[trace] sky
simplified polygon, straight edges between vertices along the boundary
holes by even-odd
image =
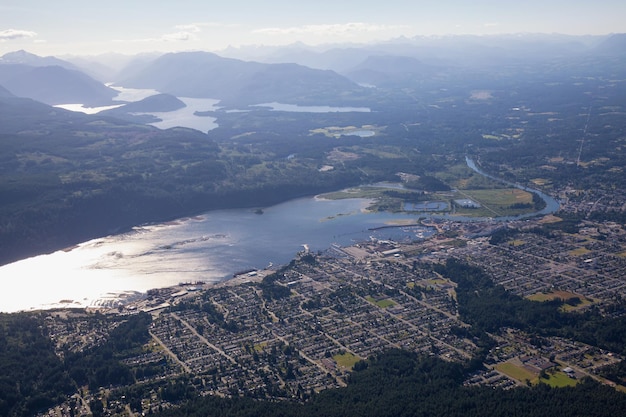
[[[519,33],[556,33],[574,35],[604,35],[614,33],[626,33],[626,1],[619,0],[379,0],[374,2],[365,0],[223,0],[219,2],[209,0],[1,0],[0,5],[0,54],[23,49],[41,56],[58,55],[95,55],[111,52],[127,54],[197,50],[220,51],[230,46],[269,45],[283,45],[298,42],[314,45],[334,43],[362,43],[402,37],[452,35],[459,34],[485,35]]]

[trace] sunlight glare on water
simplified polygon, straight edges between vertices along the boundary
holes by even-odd
[[[0,267],[0,311],[8,312],[53,306],[64,300],[79,305],[91,305],[102,300],[103,294],[130,291],[144,292],[152,288],[161,288],[176,285],[182,282],[215,282],[232,277],[233,273],[252,269],[263,268],[269,264],[280,265],[289,262],[305,244],[314,251],[327,249],[331,244],[347,245],[376,236],[384,240],[406,234],[403,230],[397,229],[372,230],[398,218],[415,219],[414,216],[381,212],[365,213],[366,200],[353,199],[337,201],[303,198],[263,209],[263,214],[257,214],[251,209],[220,210],[207,213],[200,217],[188,218],[164,224],[138,227],[127,233],[87,241],[70,250],[34,257]]]
[[[211,270],[209,260],[203,257],[194,256],[193,250],[185,254],[175,250],[176,242],[166,244],[161,234],[176,227],[168,226],[150,228],[141,229],[125,234],[87,241],[71,249],[26,259],[0,267],[0,274],[3,289],[0,293],[0,311],[11,312],[35,307],[74,306],[89,306],[107,294],[118,294],[129,290],[143,292],[153,288],[175,285],[184,280],[218,280],[222,271]]]

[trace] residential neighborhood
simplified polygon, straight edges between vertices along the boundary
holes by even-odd
[[[142,312],[152,315],[149,332],[152,339],[141,355],[123,359],[129,367],[151,363],[155,372],[143,375],[142,383],[148,384],[168,378],[189,377],[194,389],[204,395],[235,396],[244,394],[259,398],[304,400],[325,389],[345,386],[355,364],[393,347],[460,362],[471,360],[479,348],[463,329],[470,327],[459,316],[455,282],[426,267],[455,258],[484,269],[493,282],[522,297],[539,302],[563,298],[563,308],[575,314],[590,308],[609,310],[623,295],[626,287],[625,232],[620,224],[586,222],[577,234],[561,233],[557,239],[539,234],[532,229],[555,219],[543,218],[509,223],[503,227],[514,232],[502,242],[494,244],[489,238],[476,234],[476,224],[448,221],[438,224],[441,234],[407,243],[373,240],[344,248],[336,245],[320,253],[301,252],[289,265],[244,273],[217,284],[183,283],[176,287],[152,290],[144,297],[110,309],[99,309],[95,315],[133,315]],[[497,342],[486,357],[483,369],[469,375],[465,385],[485,385],[507,388],[529,385],[559,377],[560,383],[573,384],[587,377],[615,386],[601,375],[602,369],[623,360],[619,354],[560,337],[541,337],[508,327],[491,336]],[[112,330],[94,325],[93,312],[51,311],[46,321],[49,334],[60,352],[68,349],[78,351],[97,345]],[[145,410],[168,406],[155,392],[142,403]]]

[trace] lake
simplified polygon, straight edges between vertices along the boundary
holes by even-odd
[[[198,130],[205,133],[218,127],[217,118],[208,116],[198,116],[197,113],[220,110],[217,104],[221,100],[206,98],[177,97],[184,103],[185,107],[174,111],[164,112],[138,112],[132,114],[139,115],[152,115],[161,120],[157,122],[147,123],[160,129],[167,129],[175,127],[184,127]],[[274,102],[255,105],[250,107],[268,108],[274,111],[320,113],[367,112],[372,110],[364,107],[305,106]],[[107,85],[119,92],[113,101],[135,102],[159,93],[159,91],[151,89],[140,89],[126,88],[121,86]],[[108,109],[121,107],[125,104],[116,104],[99,107],[86,107],[82,104],[62,104],[55,106],[63,109],[91,114],[95,114]],[[370,130],[356,130],[344,134],[365,137],[375,136],[375,132]],[[226,112],[249,111],[250,110],[231,110]]]
[[[371,130],[357,130],[353,131],[347,131],[343,133],[342,134],[342,135],[349,136],[358,136],[363,138],[375,136],[376,132],[375,132]]]
[[[137,113],[138,114],[150,114],[162,120],[160,122],[148,123],[160,129],[166,129],[180,126],[198,130],[205,133],[218,127],[215,117],[203,116],[197,116],[195,112],[215,111],[219,108],[215,106],[220,100],[210,99],[178,97],[186,106],[175,111],[163,112]]]
[[[167,129],[175,127],[185,127],[198,130],[205,133],[218,127],[215,117],[205,116],[197,116],[195,112],[215,111],[219,108],[215,106],[219,101],[214,99],[201,99],[195,98],[179,97],[178,99],[185,103],[185,107],[173,111],[165,112],[137,112],[131,114],[138,115],[152,115],[161,120],[157,122],[147,123],[160,129]],[[55,106],[67,110],[89,114],[96,114],[105,110],[123,107],[125,104],[120,104],[98,107],[86,107],[82,104],[63,104]],[[121,94],[130,98],[142,97],[140,92],[137,92],[132,89],[126,89]]]

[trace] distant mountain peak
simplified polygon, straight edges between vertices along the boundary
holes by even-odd
[[[15,63],[28,63],[27,61],[34,59],[42,58],[34,54],[28,52],[24,50],[19,50],[4,54],[0,59],[1,60],[6,62]]]
[[[60,66],[69,69],[76,70],[77,68],[72,64],[68,62],[52,56],[44,57],[39,56],[24,50],[20,50],[7,53],[0,57],[0,64],[18,64],[27,65],[35,67],[48,66]]]

